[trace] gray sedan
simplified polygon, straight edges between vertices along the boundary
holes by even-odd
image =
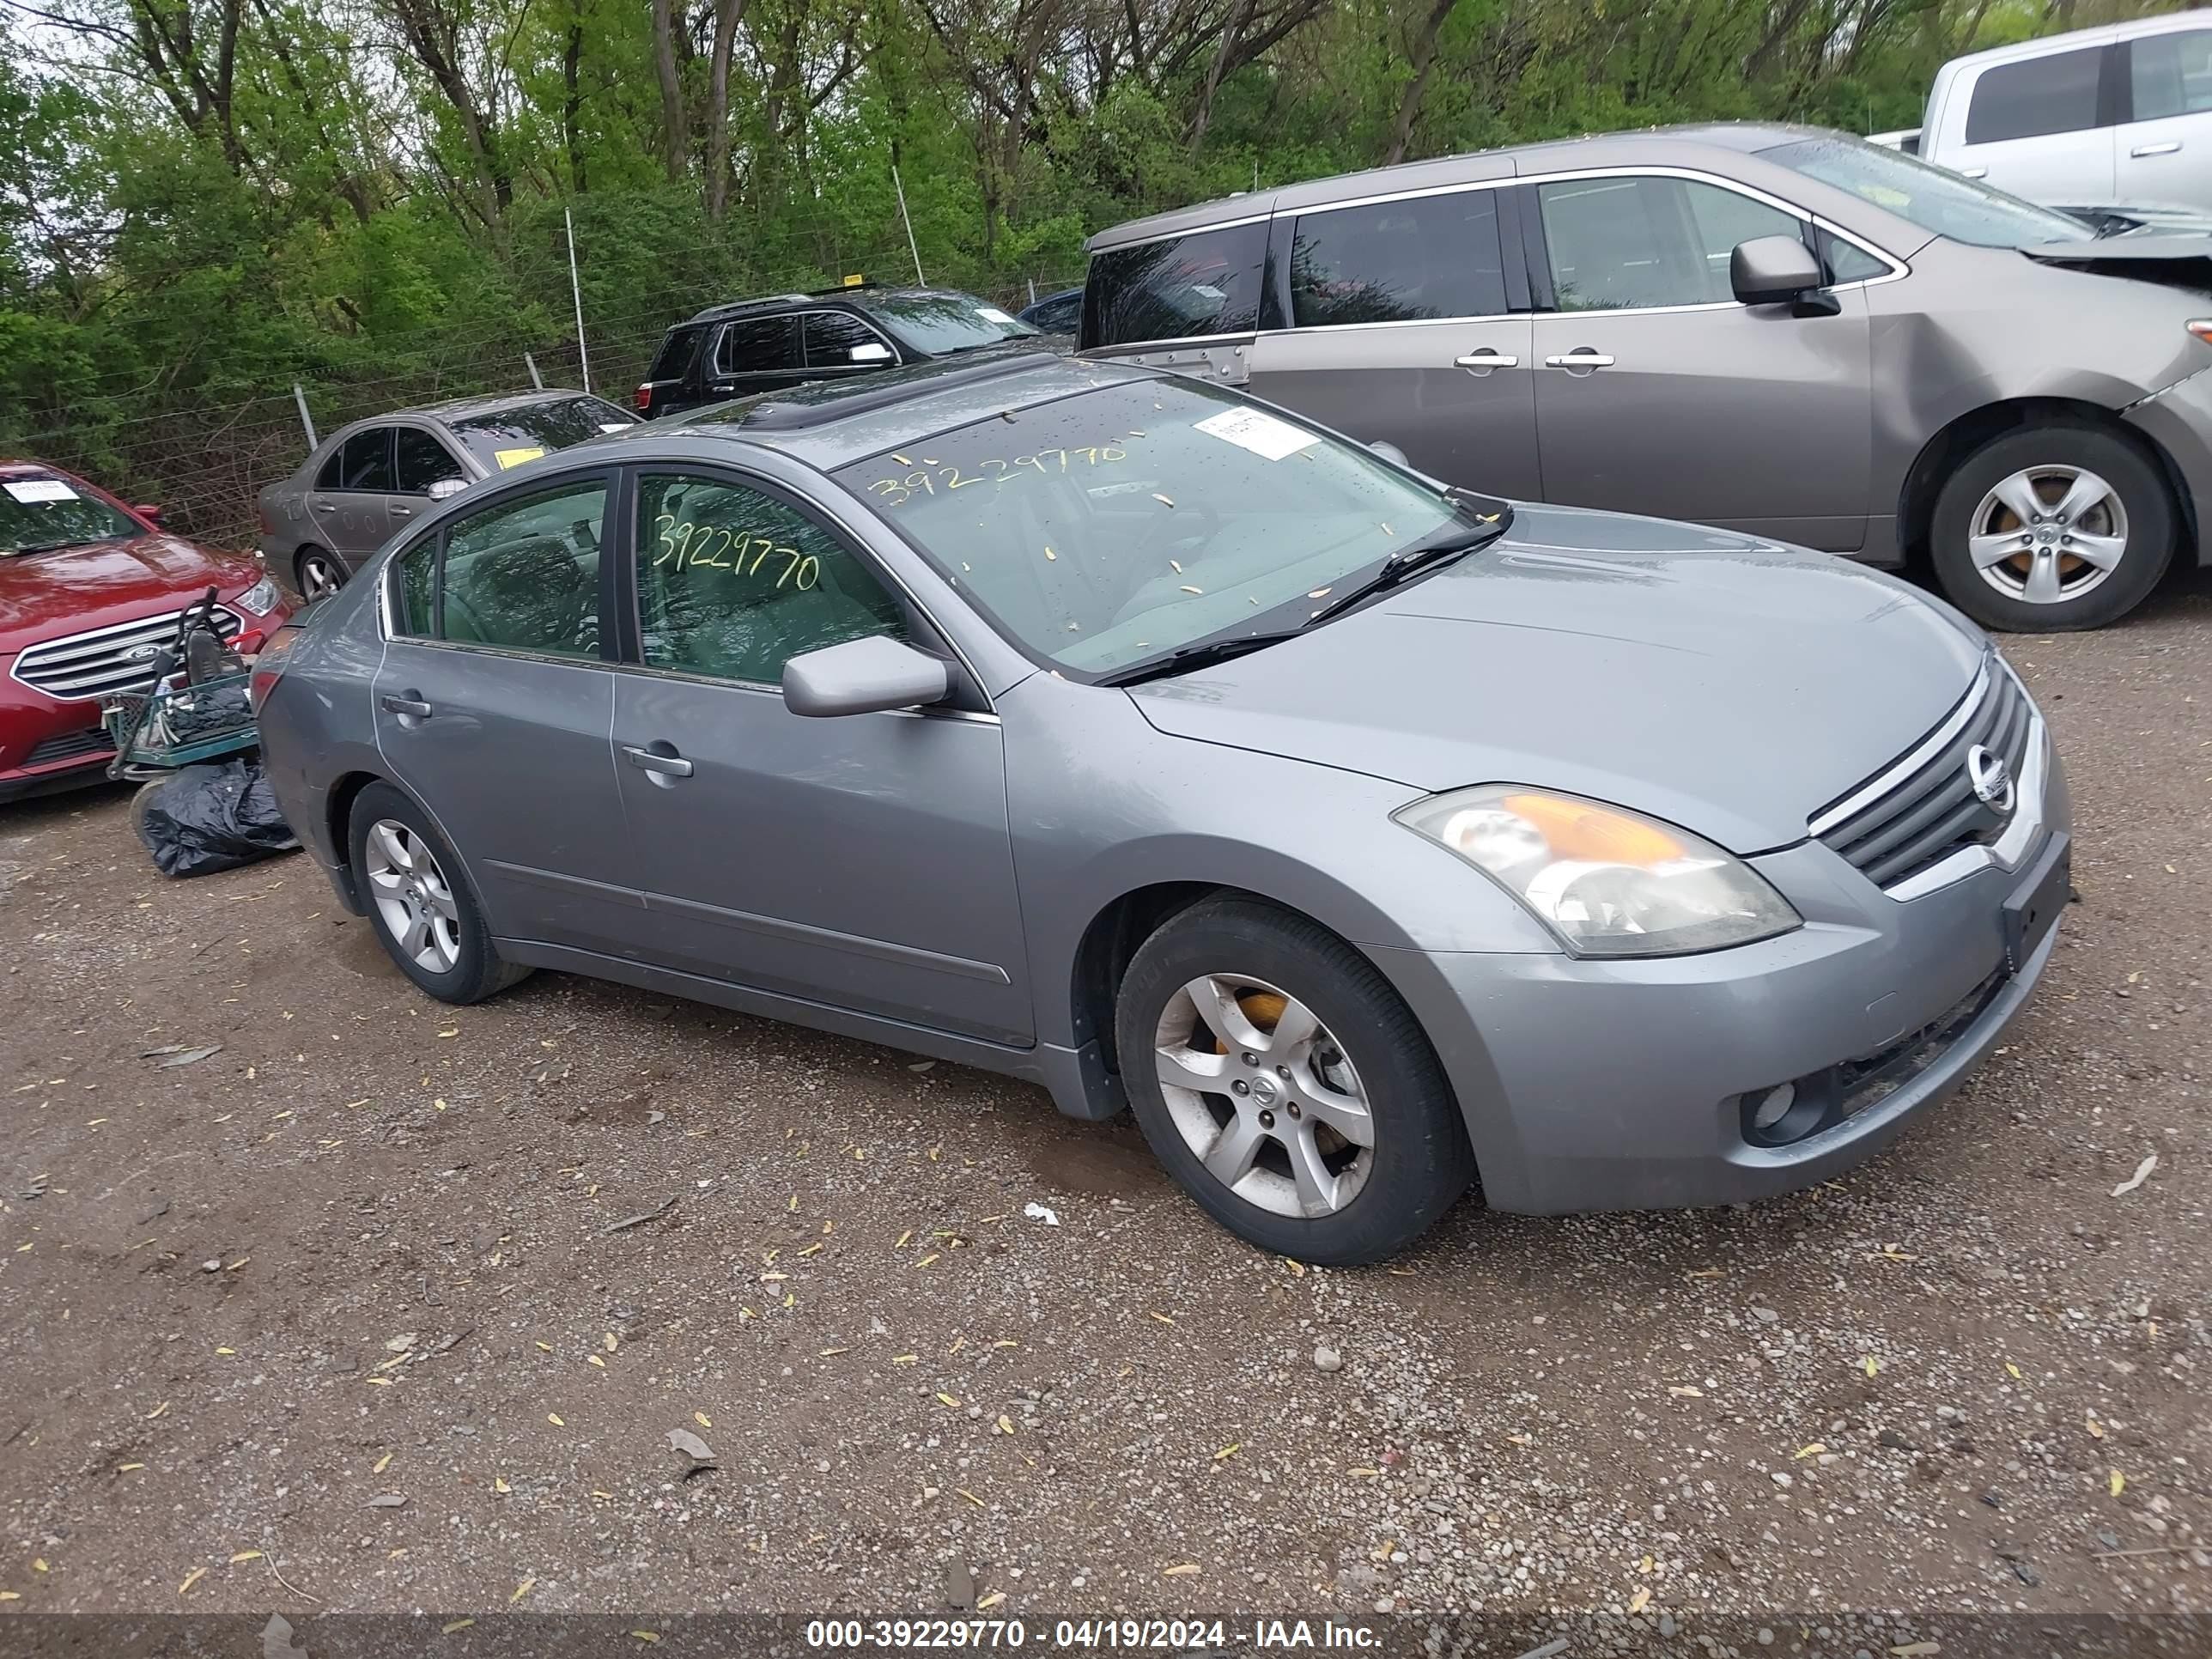
[[[318,445],[293,476],[259,492],[260,551],[271,569],[290,580],[302,597],[313,602],[338,589],[362,562],[429,507],[469,485],[549,453],[637,422],[637,416],[586,393],[556,389],[460,399],[393,412],[343,427]]]
[[[541,967],[585,973],[1035,1079],[1079,1119],[1133,1109],[1161,1161],[1212,1216],[1263,1248],[1322,1263],[1376,1260],[1416,1238],[1476,1180],[1491,1206],[1525,1212],[1723,1203],[1801,1187],[1856,1164],[1942,1098],[1999,1039],[2047,962],[2067,885],[2069,803],[2043,720],[2021,684],[1971,623],[1887,575],[1738,533],[1453,493],[1299,418],[1183,377],[1020,353],[779,394],[578,447],[436,508],[351,587],[273,640],[257,668],[264,753],[286,815],[405,974],[432,997],[471,1002]]]

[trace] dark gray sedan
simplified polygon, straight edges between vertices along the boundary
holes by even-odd
[[[386,414],[342,428],[320,442],[293,476],[259,492],[260,548],[270,568],[290,580],[302,597],[313,602],[337,590],[369,556],[429,507],[477,482],[550,453],[635,423],[637,416],[589,393],[555,389],[461,399]]]
[[[2069,798],[2042,720],[2024,688],[1971,623],[1886,574],[1738,533],[1452,493],[1322,428],[1219,387],[1143,369],[1020,354],[781,393],[553,456],[435,509],[353,586],[271,642],[256,671],[264,757],[287,816],[406,975],[434,998],[474,1001],[539,966],[589,974],[1036,1079],[1075,1117],[1133,1110],[1163,1163],[1212,1216],[1266,1249],[1323,1263],[1371,1260],[1404,1247],[1476,1178],[1492,1206],[1526,1212],[1735,1201],[1802,1186],[1856,1164],[1945,1096],[1998,1040],[2047,962],[2067,885]]]

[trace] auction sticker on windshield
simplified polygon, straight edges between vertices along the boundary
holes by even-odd
[[[540,458],[547,452],[541,445],[498,449],[494,458],[503,471]]]
[[[27,481],[9,482],[3,485],[8,494],[17,501],[27,504],[77,500],[76,492],[66,483],[55,479],[34,479]]]
[[[1237,446],[1273,462],[1311,447],[1319,442],[1319,436],[1257,410],[1231,409],[1194,423],[1196,430]]]

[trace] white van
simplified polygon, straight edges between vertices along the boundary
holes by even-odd
[[[2051,36],[1956,58],[1940,70],[1930,91],[1920,137],[1921,157],[2014,194],[2044,204],[2157,203],[2212,210],[2212,10],[2198,9]]]

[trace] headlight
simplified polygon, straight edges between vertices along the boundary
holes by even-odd
[[[281,598],[280,590],[270,577],[264,576],[230,602],[256,617],[265,617],[278,606]]]
[[[1443,845],[1495,879],[1552,929],[1574,955],[1595,957],[1647,957],[1695,952],[1767,939],[1801,926],[1801,917],[1768,883],[1734,855],[1679,829],[1627,811],[1582,799],[1507,784],[1467,788],[1419,802],[1393,815],[1399,822]]]

